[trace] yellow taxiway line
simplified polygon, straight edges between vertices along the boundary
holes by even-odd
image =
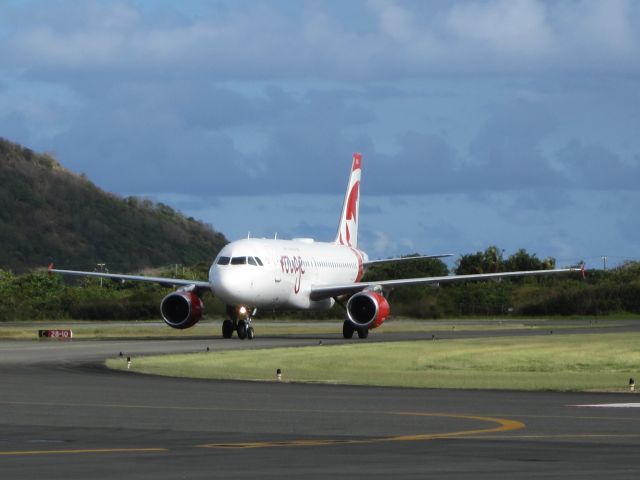
[[[446,438],[453,438],[468,437],[516,430],[524,428],[525,424],[521,422],[502,418],[456,414],[381,411],[375,413],[380,414],[404,416],[447,418],[491,423],[495,425],[489,428],[433,433],[354,439],[304,439],[294,440],[204,444],[191,446],[193,448],[234,449],[303,446],[321,446],[349,444],[367,444],[385,442],[422,441]],[[75,454],[141,453],[160,452],[168,452],[170,448],[119,448],[85,449],[37,450],[13,451],[0,451],[0,456]],[[167,407],[161,406],[128,405],[118,404],[81,404],[73,405],[67,404],[66,407],[75,407],[132,408],[162,409]],[[50,403],[40,402],[5,402],[0,403],[6,405],[55,405]],[[187,410],[223,410],[223,408],[187,408]],[[320,413],[320,411],[313,411],[310,413]]]
[[[219,443],[198,445],[199,448],[226,449],[239,449],[301,446],[315,446],[357,444],[367,444],[385,442],[418,441],[422,441],[446,438],[472,436],[517,430],[525,427],[524,423],[518,421],[500,418],[452,414],[443,414],[412,412],[386,412],[390,414],[395,415],[450,418],[486,422],[497,424],[497,426],[490,428],[436,433],[379,437],[367,439],[320,439],[279,441],[225,443]]]

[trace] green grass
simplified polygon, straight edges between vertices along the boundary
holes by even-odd
[[[97,339],[128,338],[174,338],[213,335],[212,327],[186,331],[172,329],[168,327],[155,325],[101,325],[96,322],[83,324],[54,323],[45,323],[41,325],[31,324],[27,326],[0,326],[0,339],[23,340],[29,340],[38,339],[38,330],[55,329],[72,329],[74,339],[92,340]]]
[[[153,322],[93,322],[42,322],[30,323],[24,326],[14,323],[7,325],[0,324],[0,339],[28,340],[37,338],[39,329],[71,329],[75,339],[151,338],[160,339],[164,338],[221,337],[221,321],[204,321],[189,329],[179,330]],[[612,326],[616,324],[615,320],[580,320],[547,321],[541,320],[510,319],[506,320],[485,318],[485,319],[447,320],[413,320],[405,319],[389,321],[376,331],[376,335],[388,333],[398,333],[421,332],[433,333],[457,330],[474,331],[495,331],[517,329],[569,329]],[[340,334],[342,330],[342,320],[311,321],[287,321],[255,320],[256,335],[263,336],[296,335],[325,335]]]
[[[0,325],[0,339],[8,339],[23,340],[34,339],[38,337],[38,330],[45,329],[72,329],[74,339],[144,338],[155,339],[204,337],[221,338],[221,321],[202,322],[191,328],[183,330],[173,329],[157,321],[153,322],[107,322],[103,324],[94,321],[81,323],[47,322],[22,326],[14,324],[10,325]],[[260,323],[258,328],[261,335],[308,334],[324,334],[341,332],[341,323],[326,323],[310,322],[309,324],[271,323]]]
[[[640,333],[620,334],[585,334],[579,335],[511,337],[438,341],[394,342],[243,351],[227,351],[185,355],[174,355],[133,358],[132,371],[171,376],[217,379],[233,379],[275,381],[276,368],[282,368],[284,381],[318,382],[388,386],[443,388],[595,391],[623,391],[628,389],[628,379],[640,374]],[[107,360],[107,367],[126,370],[126,363],[119,359]]]

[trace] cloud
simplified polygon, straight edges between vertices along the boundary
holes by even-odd
[[[362,136],[345,134],[343,130],[351,125],[362,125],[372,120],[372,113],[339,92],[312,90],[297,98],[276,87],[269,87],[246,94],[236,89],[195,81],[154,83],[124,82],[104,90],[89,88],[87,105],[69,124],[67,130],[39,143],[42,149],[55,151],[69,168],[86,174],[107,189],[127,193],[159,191],[188,194],[210,194],[213,187],[216,194],[277,193],[287,192],[310,193],[341,191],[343,184],[336,181],[336,172],[347,172],[352,153],[361,148],[368,149],[371,142]],[[254,146],[239,144],[241,138],[253,139],[257,136],[265,139]]]
[[[640,190],[638,182],[640,178],[640,162],[624,163],[619,155],[600,145],[594,144],[585,145],[580,142],[573,140],[558,152],[559,163],[564,166],[576,186],[589,189],[606,190]]]
[[[494,0],[486,2],[472,2],[455,4],[452,8],[447,17],[445,25],[454,37],[466,44],[476,44],[483,50],[507,54],[515,53],[529,57],[535,57],[546,54],[555,42],[554,36],[547,19],[547,10],[544,4],[535,0]]]
[[[424,193],[514,191],[530,188],[638,188],[633,179],[638,177],[638,161],[623,158],[610,147],[605,137],[592,136],[590,144],[567,135],[558,136],[568,109],[545,95],[495,100],[486,109],[491,113],[476,124],[475,131],[465,143],[422,126],[401,124],[396,137],[397,152],[384,154],[376,149],[371,127],[380,121],[388,123],[390,118],[381,118],[366,89],[310,89],[302,94],[293,94],[278,87],[253,89],[250,93],[201,81],[151,83],[126,82],[107,91],[92,90],[89,106],[74,119],[67,130],[40,144],[43,150],[54,150],[71,169],[85,173],[110,190],[129,193],[160,191],[187,194],[211,194],[212,181],[217,194],[341,193],[352,152],[361,150],[364,156],[363,192],[380,194],[420,194]],[[409,97],[415,109],[430,103],[429,97]],[[559,147],[549,148],[560,140]]]
[[[297,7],[262,1],[222,3],[199,9],[187,2],[169,8],[130,1],[114,2],[80,2],[60,0],[51,2],[33,2],[3,5],[0,27],[5,33],[0,52],[7,66],[16,70],[91,71],[136,71],[141,75],[176,75],[180,72],[199,72],[220,79],[262,80],[319,78],[335,80],[362,80],[372,76],[390,79],[411,75],[423,76],[438,73],[517,73],[543,67],[549,71],[600,72],[615,71],[637,72],[640,66],[640,36],[636,26],[640,18],[640,7],[636,2],[587,0],[546,3],[541,0],[492,0],[429,4],[384,0],[357,3],[341,9],[330,3],[307,3]]]
[[[636,3],[629,0],[612,0],[605,2],[594,0],[584,0],[559,5],[559,27],[563,30],[567,44],[575,48],[588,45],[600,56],[611,55],[615,58],[630,60],[632,55],[637,55],[640,37],[637,29],[639,14]],[[569,28],[569,22],[573,28]]]

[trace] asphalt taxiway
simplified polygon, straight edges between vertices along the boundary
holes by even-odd
[[[640,466],[640,398],[632,394],[564,393],[405,389],[323,385],[192,380],[139,375],[110,371],[101,366],[102,359],[121,353],[134,355],[163,352],[216,351],[226,348],[251,348],[316,343],[319,339],[282,337],[245,342],[222,339],[52,342],[0,341],[0,477],[9,479],[50,478],[80,479],[127,478],[377,478],[542,478],[638,478]],[[323,342],[341,342],[337,337],[324,337]],[[362,365],[363,369],[375,369],[375,365]]]

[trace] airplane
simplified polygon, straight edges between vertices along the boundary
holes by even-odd
[[[452,254],[418,256],[379,260],[370,260],[367,254],[358,247],[359,208],[362,154],[354,153],[352,164],[336,237],[333,242],[319,242],[309,238],[295,238],[290,240],[250,238],[234,241],[224,246],[212,263],[208,275],[208,281],[55,269],[51,264],[48,271],[54,274],[107,278],[119,281],[146,281],[179,288],[162,299],[160,306],[160,313],[166,324],[173,328],[184,329],[194,326],[202,317],[204,309],[202,298],[204,291],[210,291],[227,305],[227,317],[222,324],[222,337],[231,339],[235,331],[239,339],[254,339],[253,321],[258,309],[273,310],[322,310],[332,308],[337,301],[344,306],[346,313],[342,331],[344,339],[352,338],[355,332],[361,338],[367,338],[370,330],[380,327],[390,315],[390,307],[385,295],[392,289],[406,286],[439,284],[463,281],[557,274],[584,270],[576,268],[430,277],[361,282],[366,267],[377,264],[410,260],[417,258],[437,258],[451,256]]]

